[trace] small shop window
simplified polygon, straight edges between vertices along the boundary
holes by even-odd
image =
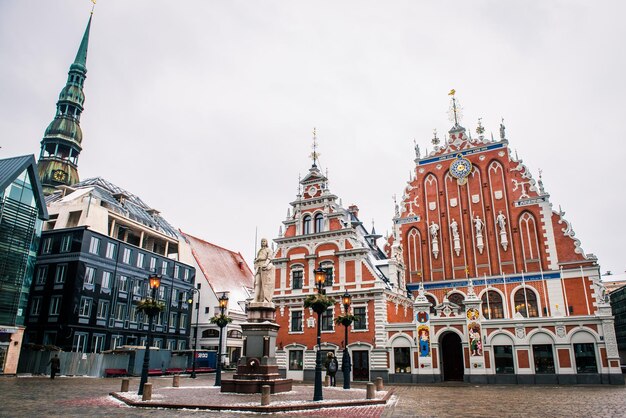
[[[579,344],[574,344],[575,359],[576,365],[577,373],[598,373],[594,343],[581,343]]]
[[[543,344],[541,345],[533,345],[533,352],[535,368],[535,373],[540,374],[555,374],[555,368],[552,344]]]
[[[411,373],[410,348],[408,347],[395,347],[394,350],[394,369],[396,374],[405,373]]]
[[[303,370],[303,350],[290,350],[289,353],[289,370]]]
[[[509,345],[505,346],[494,346],[494,352],[495,362],[496,374],[514,374],[515,371],[514,366],[513,351],[512,346]]]

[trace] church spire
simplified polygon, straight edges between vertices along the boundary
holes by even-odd
[[[41,144],[38,166],[39,175],[45,194],[51,194],[58,185],[69,185],[79,182],[77,167],[78,157],[82,149],[82,132],[80,126],[80,117],[83,111],[84,99],[83,87],[87,72],[86,63],[90,30],[93,12],[90,17],[74,61],[70,67],[66,84],[60,93],[56,106],[56,115],[45,131]]]

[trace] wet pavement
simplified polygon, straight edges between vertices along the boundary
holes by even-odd
[[[321,409],[297,413],[287,412],[272,415],[287,417],[297,416],[316,417],[464,417],[626,417],[626,386],[506,386],[458,384],[442,384],[438,385],[409,385],[385,386],[386,391],[393,388],[395,392],[387,406],[374,406]],[[43,377],[0,377],[0,417],[32,417],[36,416],[57,417],[169,417],[173,416],[194,417],[259,417],[257,413],[210,411],[149,409],[129,407],[107,395],[120,390],[121,378],[101,378],[61,377],[53,380]],[[203,375],[194,380],[181,376],[181,387],[207,387],[207,394],[214,382],[214,375]],[[150,378],[156,394],[161,390],[171,391],[172,377]],[[136,391],[140,379],[131,378],[131,391]],[[331,392],[339,389],[325,389],[326,398],[330,398]],[[355,388],[365,389],[363,385],[354,385]]]

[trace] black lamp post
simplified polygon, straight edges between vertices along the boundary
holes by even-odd
[[[314,387],[314,394],[313,401],[319,401],[323,400],[322,387],[322,370],[321,347],[321,317],[322,311],[320,310],[316,312],[317,314],[317,343],[318,349],[316,355]],[[314,271],[316,287],[319,294],[324,294],[323,286],[326,279],[326,271],[320,266]]]
[[[219,335],[218,348],[217,358],[216,373],[215,386],[221,386],[221,375],[222,339],[222,335],[223,329],[226,325],[226,321],[224,318],[224,313],[228,303],[228,296],[224,292],[218,300],[220,309],[220,313],[221,317],[217,324],[220,329]]]
[[[198,337],[198,328],[200,305],[200,293],[197,288],[193,288],[190,290],[198,295],[197,300],[198,300],[197,304],[196,313],[196,321],[194,329],[194,337],[195,335],[193,351],[192,370],[190,377],[196,379],[196,361]],[[189,306],[193,309],[193,297],[189,297],[188,302]]]
[[[143,310],[148,317],[149,321],[148,326],[148,332],[146,341],[145,350],[140,383],[138,393],[138,395],[143,395],[144,386],[148,379],[148,373],[150,358],[150,348],[153,342],[152,327],[154,318],[159,312],[155,308]],[[152,302],[156,302],[156,292],[160,285],[161,276],[153,272],[148,278],[151,291],[151,298]]]
[[[345,329],[344,344],[344,349],[342,359],[343,381],[344,379],[343,386],[344,389],[350,389],[350,383],[351,361],[350,355],[348,349],[348,328],[351,324],[352,320],[345,319],[343,323]],[[345,314],[347,317],[349,314],[349,310],[351,303],[351,295],[346,291],[342,297],[342,302],[344,306]]]

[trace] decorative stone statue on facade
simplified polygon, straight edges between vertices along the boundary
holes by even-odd
[[[431,225],[429,227],[429,232],[431,237],[432,247],[432,252],[434,257],[437,258],[439,252],[438,237],[439,225],[432,221]]]
[[[498,211],[498,214],[496,218],[496,221],[500,229],[500,242],[504,250],[506,251],[508,247],[508,239],[506,229],[506,218],[502,211]]]
[[[477,214],[474,220],[474,224],[476,236],[476,246],[481,254],[482,254],[484,247],[483,233],[484,223]]]
[[[273,255],[272,251],[268,246],[267,239],[263,238],[261,241],[261,247],[258,252],[254,262],[255,272],[255,280],[254,287],[255,289],[254,302],[261,303],[272,303],[272,298],[274,291],[274,266],[272,262]]]
[[[458,257],[460,254],[461,247],[460,244],[460,238],[458,230],[458,223],[454,220],[456,219],[452,218],[452,222],[450,223],[450,227],[452,235],[453,243],[453,247],[456,254]]]

